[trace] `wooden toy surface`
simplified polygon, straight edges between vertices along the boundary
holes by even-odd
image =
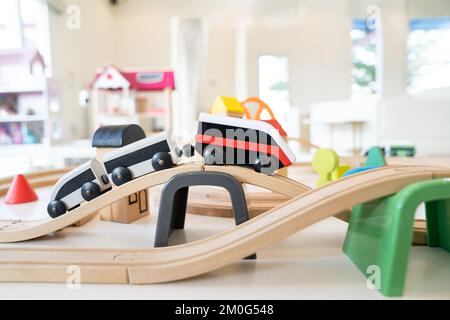
[[[68,172],[72,169],[70,166],[69,168],[49,170],[41,172],[36,172],[27,174],[23,174],[33,188],[37,188],[53,184],[64,174]],[[8,188],[14,177],[9,177],[0,179],[0,190],[5,190],[3,189]]]
[[[216,217],[233,217],[232,207],[229,194],[223,188],[215,187],[206,187],[198,186],[190,188],[189,193],[189,198],[187,211],[192,214],[202,215]],[[254,217],[279,205],[290,198],[286,196],[263,188],[248,184],[243,184],[244,188],[250,217]],[[317,179],[317,174],[308,166],[297,166],[293,167],[289,167],[289,175],[282,175],[301,183],[311,188],[315,188],[315,183]],[[151,213],[157,213],[162,189],[162,186],[151,189],[149,194],[150,200],[150,207]]]
[[[54,300],[61,299],[136,299],[205,299],[246,299],[250,296],[255,299],[378,299],[383,298],[377,290],[367,290],[364,278],[355,266],[343,252],[342,247],[348,225],[340,219],[328,218],[271,246],[258,251],[258,259],[254,261],[241,260],[213,272],[186,280],[157,285],[85,284],[81,273],[81,290],[68,290],[67,283],[7,282],[0,282],[0,299],[33,299],[37,298]],[[97,216],[82,228],[68,228],[37,240],[17,243],[0,244],[0,248],[27,250],[34,248],[50,248],[54,249],[77,248],[152,248],[155,236],[156,220],[154,216],[148,216],[132,224],[126,225],[100,221]],[[411,250],[408,269],[405,299],[450,299],[450,293],[447,282],[450,277],[448,266],[448,254],[444,250],[432,249],[425,246],[413,246]],[[196,241],[235,227],[234,219],[203,216],[187,214],[185,229],[176,231],[172,234],[170,245]],[[43,197],[50,187],[38,189],[39,196]],[[73,276],[74,268],[69,266],[66,271],[72,271],[67,276]]]
[[[13,242],[33,239],[64,228],[117,201],[141,190],[162,184],[178,173],[195,171],[210,170],[232,174],[236,178],[243,183],[249,183],[266,188],[270,190],[274,190],[291,198],[297,195],[310,190],[308,187],[287,178],[280,176],[268,176],[256,173],[252,170],[234,166],[205,166],[202,164],[188,164],[184,165],[179,165],[173,168],[157,172],[143,176],[119,187],[115,188],[92,201],[83,203],[80,207],[73,210],[55,219],[46,219],[38,222],[36,221],[29,222],[25,221],[17,222],[18,221],[3,222],[0,226],[0,242]],[[0,189],[0,195],[6,191]]]
[[[83,275],[83,282],[134,283],[151,283],[172,281],[191,277],[211,271],[236,261],[275,243],[317,222],[341,212],[352,206],[392,194],[412,183],[425,180],[450,177],[450,169],[422,166],[395,166],[376,169],[332,182],[318,189],[307,192],[309,188],[282,177],[268,177],[237,167],[204,167],[197,165],[186,165],[163,171],[137,179],[133,182],[111,191],[66,215],[46,223],[36,223],[36,227],[16,228],[0,232],[2,241],[32,238],[49,230],[56,231],[61,227],[129,194],[167,180],[177,172],[188,172],[192,170],[207,170],[228,172],[243,182],[261,185],[270,189],[276,186],[278,191],[295,198],[247,222],[229,230],[202,240],[172,247],[153,249],[118,249],[82,248],[58,249],[28,248],[24,250],[0,247],[0,281],[18,281],[67,282],[67,265],[78,265]]]
[[[203,187],[199,186],[190,188],[189,193],[189,198],[187,212],[192,214],[216,217],[220,217],[233,218],[233,210],[228,192],[221,188],[213,187]],[[252,186],[250,191],[250,186],[245,186],[245,191],[249,216],[252,218],[281,204],[289,199],[289,197],[277,193],[265,191],[261,191]],[[150,193],[151,213],[157,213],[159,206],[161,192],[161,188],[153,188]]]
[[[193,214],[216,217],[226,217],[231,218],[233,215],[232,208],[228,193],[220,188],[200,187],[195,187],[190,190],[189,195],[188,212]],[[277,206],[286,200],[285,196],[265,190],[260,190],[252,186],[247,186],[246,193],[249,209],[250,216],[253,217]],[[289,178],[302,183],[312,188],[316,187],[317,176],[311,169],[311,163],[297,163],[289,168]],[[408,165],[432,165],[436,163],[444,167],[450,167],[450,162],[448,158],[438,157],[420,157],[414,158],[392,157],[388,158],[390,162],[399,165],[405,164]],[[416,232],[414,242],[416,244],[426,244],[424,221],[416,220],[415,227]],[[150,193],[151,210],[156,213],[158,209],[161,188],[155,188]],[[344,164],[339,166],[332,174],[332,181],[342,177],[344,173],[350,169],[350,166]],[[363,164],[365,159],[364,157],[341,157],[341,162],[345,161],[350,163],[354,166],[359,166]]]
[[[293,141],[297,142],[302,145],[306,147],[307,148],[314,150],[316,149],[320,149],[321,148],[317,145],[312,143],[307,139],[299,137],[287,137],[286,139],[289,141]]]
[[[450,157],[428,156],[403,157],[400,156],[396,157],[386,156],[385,158],[388,165],[424,165],[446,167],[450,167]],[[353,156],[349,157],[340,157],[340,161],[353,167],[361,166],[365,164],[366,157],[362,156]]]

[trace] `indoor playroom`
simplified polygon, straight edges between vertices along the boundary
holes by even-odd
[[[0,299],[226,299],[285,300],[310,299],[450,299],[450,131],[446,120],[450,117],[450,2],[446,0],[216,0],[0,0]]]

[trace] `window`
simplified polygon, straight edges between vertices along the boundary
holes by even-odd
[[[258,60],[259,80],[259,97],[270,106],[275,115],[280,122],[284,122],[286,116],[291,105],[290,101],[289,78],[289,66],[288,57],[283,55],[261,55]],[[263,112],[260,116],[264,119],[269,117],[268,112]]]
[[[377,94],[376,73],[377,56],[376,47],[377,38],[376,35],[376,31],[373,22],[363,19],[355,19],[354,18],[350,35],[352,43],[352,58],[353,64],[352,71],[352,85],[351,87],[352,97],[371,96]]]
[[[0,3],[0,50],[9,49],[17,49],[22,47],[21,26],[19,16],[19,6],[17,0],[2,0]]]
[[[49,66],[50,60],[50,51],[48,21],[48,14],[46,5],[41,0],[0,0],[0,50],[19,50],[22,48],[28,48],[32,47],[37,49],[43,55],[46,65]]]
[[[413,91],[418,91],[446,87],[450,87],[450,17],[441,17],[437,18],[417,19],[410,21],[410,30],[408,38],[408,55],[407,59],[408,63],[408,90]]]

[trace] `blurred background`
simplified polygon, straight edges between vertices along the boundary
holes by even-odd
[[[76,164],[93,157],[95,152],[89,145],[92,134],[98,126],[107,124],[138,123],[150,134],[169,127],[179,142],[191,142],[199,112],[208,111],[217,96],[233,96],[241,100],[257,95],[270,106],[289,135],[306,139],[317,145],[333,148],[343,155],[359,154],[371,146],[409,145],[415,147],[418,156],[450,156],[450,2],[446,0],[372,0],[118,0],[0,0],[0,177],[32,170]],[[290,142],[299,160],[310,160],[310,150]]]

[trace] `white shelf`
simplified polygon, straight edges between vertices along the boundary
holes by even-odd
[[[27,144],[23,143],[25,144],[6,144],[0,145],[0,149],[2,153],[2,158],[28,157],[31,157],[36,154],[42,153],[44,149],[42,148],[47,148],[47,146],[43,143]]]
[[[48,157],[49,161],[58,158],[64,159],[85,158],[95,158],[95,149],[91,147],[90,142],[86,140],[86,143],[71,144],[56,146],[50,146],[44,143],[28,144],[20,144],[0,145],[0,149],[3,157],[13,158],[16,157],[32,157],[38,154],[44,157]]]
[[[39,87],[35,87],[37,88],[0,88],[0,94],[24,94],[37,93],[41,94],[45,92],[45,88]]]
[[[164,112],[156,112],[152,113],[137,113],[136,116],[140,118],[158,118],[163,117],[167,114]]]
[[[166,115],[166,112],[146,112],[148,113],[144,113],[124,114],[112,114],[104,113],[99,115],[99,117],[103,117],[107,118],[112,117],[110,118],[116,117],[121,118],[119,117],[125,118],[125,117],[129,118],[129,117],[148,118],[153,118],[162,117]]]
[[[37,115],[13,115],[11,116],[0,116],[0,123],[20,122],[28,122],[45,121],[48,119],[43,116]]]

